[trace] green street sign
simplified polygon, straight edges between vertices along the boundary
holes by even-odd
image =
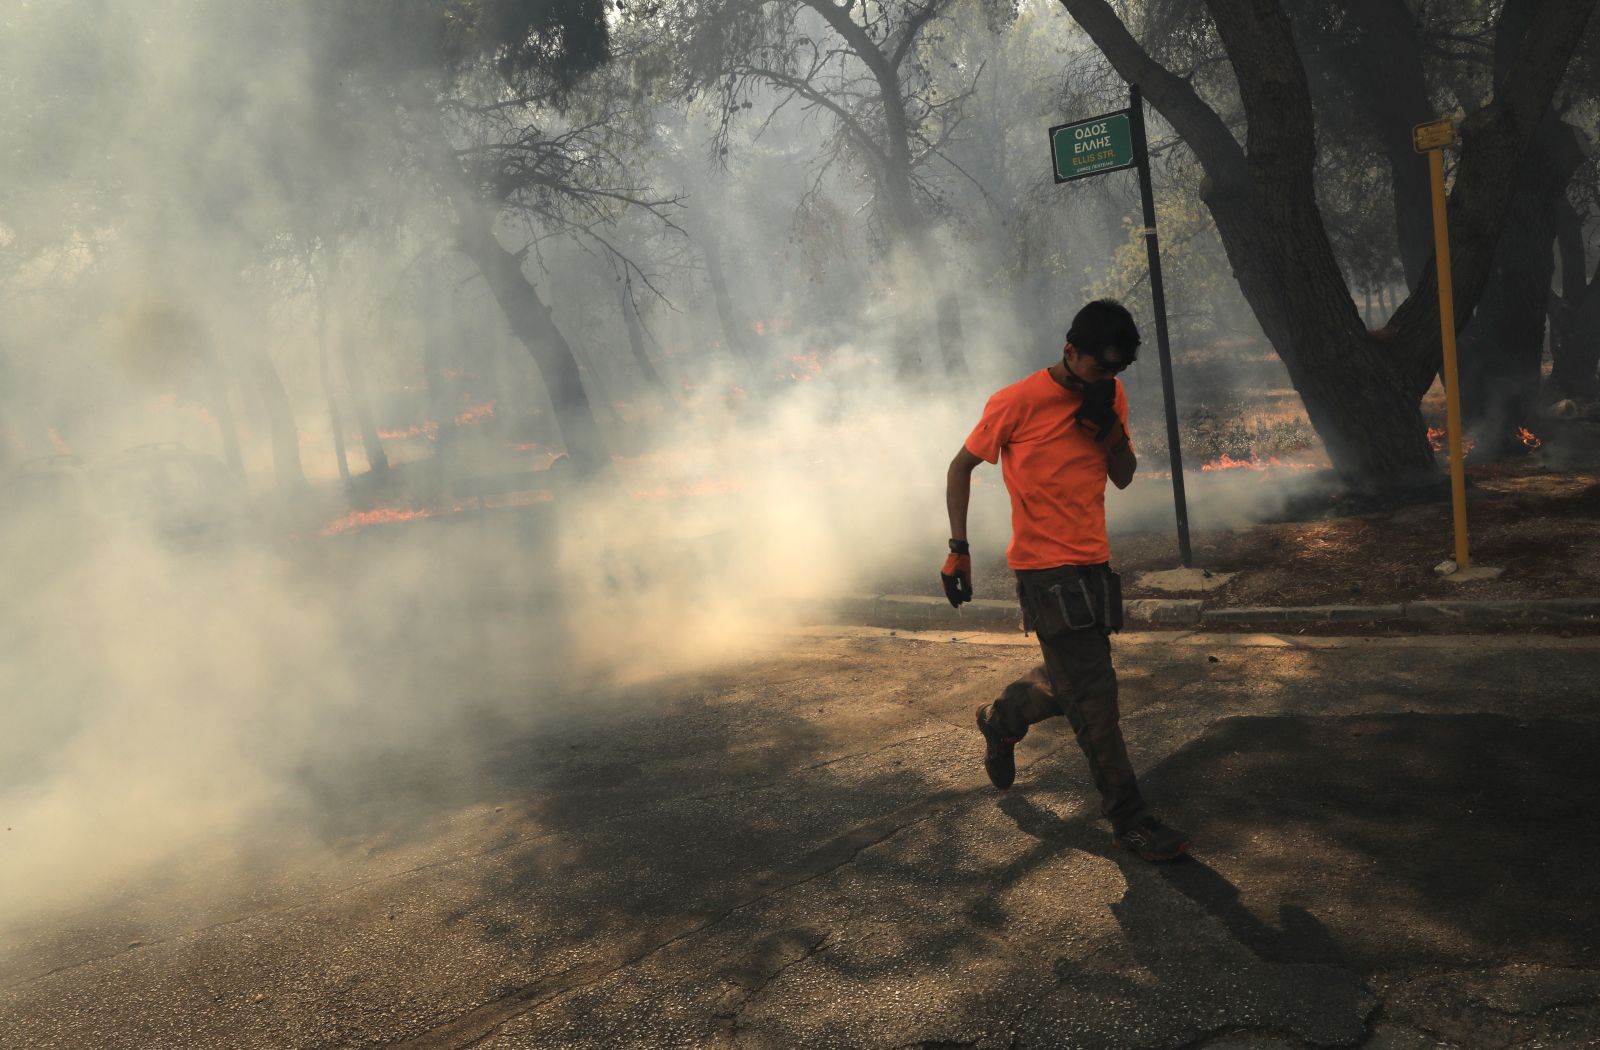
[[[1051,127],[1049,131],[1056,183],[1134,166],[1137,162],[1128,112],[1123,110],[1068,124]]]

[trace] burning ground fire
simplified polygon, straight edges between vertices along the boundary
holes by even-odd
[[[1447,451],[1447,431],[1441,427],[1428,427],[1427,436],[1433,451],[1438,452]],[[1463,454],[1472,451],[1476,444],[1475,440],[1465,437],[1462,442],[1462,448]]]
[[[352,510],[336,518],[319,530],[319,536],[327,537],[350,531],[373,526],[397,524],[425,519],[439,519],[484,508],[478,503],[456,501],[447,506],[429,507],[382,507],[365,510]],[[547,488],[504,494],[493,506],[521,506],[554,501],[555,493]]]
[[[370,527],[401,524],[426,519],[442,519],[466,512],[534,505],[553,502],[556,497],[554,489],[543,485],[538,476],[563,454],[536,442],[510,446],[516,451],[541,452],[550,458],[548,463],[524,474],[510,474],[508,479],[526,483],[527,487],[515,490],[497,491],[489,503],[480,498],[443,505],[403,507],[381,507],[345,512],[322,527],[318,535],[328,537]],[[744,478],[704,478],[626,489],[628,497],[639,503],[725,496],[747,491],[749,484]],[[617,466],[625,471],[644,473],[646,477],[658,476],[661,464],[656,457],[613,456]]]
[[[788,359],[793,366],[787,374],[789,379],[796,381],[806,381],[816,378],[823,370],[819,352],[812,352],[807,354],[790,355]]]
[[[470,406],[456,416],[455,421],[456,425],[471,425],[493,417],[495,412],[495,403],[491,401],[480,405]]]
[[[429,420],[421,424],[415,424],[403,429],[378,430],[378,437],[387,440],[396,440],[426,435],[430,439],[437,436],[439,426],[437,422]]]
[[[374,525],[389,524],[433,517],[435,513],[425,508],[403,508],[385,507],[362,511],[351,511],[334,520],[320,530],[319,535],[326,537],[353,529]]]
[[[1447,451],[1447,431],[1441,427],[1428,427],[1427,436],[1433,451],[1438,452]],[[1523,446],[1530,450],[1539,449],[1543,443],[1542,439],[1525,427],[1517,427],[1517,435]],[[1477,443],[1473,438],[1463,438],[1462,447],[1464,453],[1472,451]]]
[[[1243,469],[1255,471],[1265,471],[1271,469],[1312,470],[1323,469],[1321,464],[1301,462],[1285,462],[1274,456],[1262,461],[1256,453],[1252,452],[1249,459],[1236,459],[1224,452],[1217,460],[1202,463],[1199,469],[1206,472]]]
[[[401,429],[378,430],[378,435],[381,439],[392,440],[426,436],[431,439],[437,436],[439,429],[439,423],[433,419]],[[495,403],[491,401],[478,405],[469,406],[455,416],[454,423],[459,426],[473,425],[493,418],[495,414]]]

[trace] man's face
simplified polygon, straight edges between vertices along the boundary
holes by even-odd
[[[1122,369],[1107,369],[1093,356],[1080,350],[1071,343],[1067,343],[1064,348],[1063,365],[1072,376],[1085,385],[1089,385],[1109,379],[1118,374]]]

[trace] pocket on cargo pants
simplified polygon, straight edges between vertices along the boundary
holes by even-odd
[[[1019,579],[1019,597],[1023,608],[1025,629],[1031,629],[1043,641],[1053,640],[1081,631],[1096,629],[1099,625],[1099,618],[1085,586],[1085,577],[1075,569],[1058,573],[1052,572],[1031,578]]]

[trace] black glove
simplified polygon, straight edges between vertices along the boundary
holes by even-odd
[[[973,600],[972,572],[970,553],[950,553],[941,571],[941,578],[946,595],[952,606],[958,608],[961,603]]]
[[[1084,389],[1082,404],[1075,414],[1076,420],[1095,429],[1095,440],[1104,441],[1112,434],[1120,420],[1115,408],[1116,381],[1111,378],[1087,385]]]

